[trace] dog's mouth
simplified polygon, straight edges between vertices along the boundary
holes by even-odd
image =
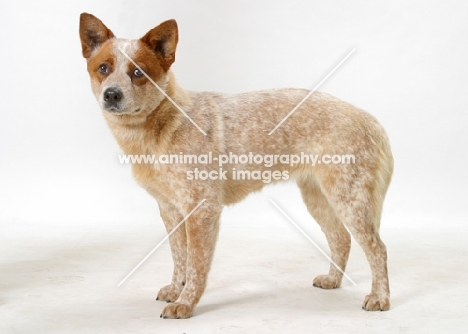
[[[110,113],[115,114],[121,114],[126,113],[126,110],[120,106],[116,105],[108,105],[104,104],[103,109]]]
[[[131,110],[125,110],[127,109],[120,106],[111,105],[113,106],[104,106],[104,108],[102,108],[110,113],[118,115],[131,114],[136,114],[140,112],[141,111],[141,107],[136,107],[135,109]]]
[[[105,109],[110,112],[115,113],[119,113],[123,111],[119,108],[115,106],[111,106],[107,108],[105,108]]]

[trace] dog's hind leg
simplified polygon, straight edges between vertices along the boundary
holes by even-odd
[[[299,179],[297,182],[302,194],[303,199],[310,213],[320,226],[322,230],[325,234],[330,248],[332,260],[344,271],[347,263],[351,244],[350,235],[335,213],[335,212],[322,192],[320,186],[312,176],[306,176]],[[314,286],[326,289],[330,289],[339,287],[342,280],[343,274],[334,264],[330,263],[330,268],[328,274],[324,275],[320,275],[315,278],[313,282]]]
[[[178,298],[184,287],[186,279],[187,246],[187,241],[185,224],[181,224],[173,233],[169,238],[173,261],[174,263],[174,270],[171,284],[161,288],[157,296],[156,300],[171,302],[174,302]],[[159,204],[160,213],[166,227],[167,232],[169,233],[182,221],[184,217],[174,205],[160,201]]]
[[[187,239],[187,253],[186,276],[186,282],[184,287],[177,300],[164,308],[161,315],[162,318],[182,319],[191,317],[194,309],[196,305],[199,301],[205,289],[214,251],[219,229],[219,220],[222,207],[217,200],[212,200],[208,199],[184,222]],[[193,201],[190,209],[194,208]]]
[[[369,311],[386,310],[390,309],[390,295],[387,265],[387,255],[386,248],[379,235],[380,216],[384,197],[388,186],[389,178],[388,173],[381,175],[366,171],[361,167],[356,166],[354,172],[350,171],[351,166],[346,169],[330,168],[319,177],[322,190],[331,205],[335,210],[337,216],[349,230],[354,238],[363,249],[370,266],[372,274],[372,286],[371,293],[365,297],[362,308]]]
[[[371,293],[365,297],[362,308],[369,311],[386,310],[390,309],[390,295],[387,265],[387,254],[386,247],[380,238],[378,230],[374,224],[372,216],[367,210],[369,204],[361,202],[349,203],[348,207],[343,207],[338,209],[341,213],[348,212],[348,215],[341,215],[354,238],[363,249],[370,266],[372,274],[372,286]]]

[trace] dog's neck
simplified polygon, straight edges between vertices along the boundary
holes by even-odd
[[[136,155],[143,154],[160,154],[165,152],[173,137],[178,128],[182,125],[183,116],[168,98],[164,98],[156,108],[147,114],[131,115],[121,115],[117,116],[104,111],[103,114],[116,140],[123,151],[127,154],[132,154]],[[169,77],[168,84],[165,90],[166,94],[179,105],[184,106],[190,105],[190,98],[187,92],[178,86],[174,79],[172,73],[168,73]]]

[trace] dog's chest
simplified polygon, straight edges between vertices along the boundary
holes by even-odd
[[[180,192],[187,191],[187,182],[184,171],[180,169],[177,164],[144,163],[143,163],[136,164],[133,164],[132,169],[133,175],[137,183],[157,199],[163,199],[167,201],[167,199],[183,199],[185,195]]]

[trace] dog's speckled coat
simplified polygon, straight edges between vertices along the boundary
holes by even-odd
[[[326,235],[331,251],[331,258],[344,270],[346,266],[350,248],[350,237],[347,228],[364,250],[372,271],[372,292],[364,298],[363,308],[367,310],[388,310],[390,306],[386,248],[379,236],[379,229],[382,205],[393,172],[393,160],[388,140],[383,128],[372,116],[354,106],[323,93],[315,93],[270,136],[269,133],[309,91],[297,89],[270,90],[231,95],[218,93],[186,91],[177,85],[170,67],[174,61],[178,37],[177,23],[173,20],[166,21],[150,31],[139,40],[118,39],[101,21],[92,15],[83,13],[80,18],[80,34],[83,55],[86,59],[93,91],[103,110],[103,114],[116,140],[126,154],[204,154],[211,152],[215,155],[227,153],[244,154],[250,152],[254,154],[354,154],[355,164],[327,165],[323,164],[290,166],[281,164],[268,168],[262,165],[223,166],[227,169],[237,167],[247,170],[274,170],[287,171],[300,187],[305,204]],[[212,165],[152,164],[135,164],[132,169],[136,180],[157,200],[166,229],[170,231],[203,199],[207,199],[170,238],[174,267],[173,282],[159,291],[157,299],[171,302],[162,312],[162,318],[187,318],[191,316],[204,291],[217,237],[222,207],[240,201],[253,191],[259,190],[266,184],[260,180],[187,180],[188,169],[218,170],[216,163]],[[207,133],[206,137],[117,49],[121,48]],[[339,287],[343,276],[332,264],[328,274],[315,277],[313,285],[327,289]],[[114,103],[109,103],[109,89],[113,90]]]

